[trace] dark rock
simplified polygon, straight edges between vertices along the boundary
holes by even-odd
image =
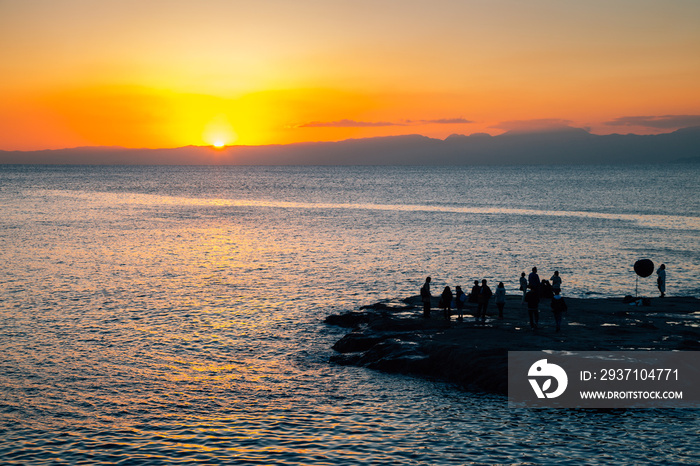
[[[368,310],[380,312],[401,312],[414,309],[414,306],[410,305],[404,306],[394,304],[380,303],[376,303],[371,305],[367,305],[360,307],[360,311]]]
[[[696,340],[683,340],[682,342],[678,344],[678,350],[691,351],[700,351],[700,341]]]
[[[363,365],[369,368],[394,373],[409,373],[422,374],[426,373],[429,366],[429,357],[419,349],[419,345],[415,342],[404,341],[396,338],[391,338],[383,341],[374,346],[363,355],[358,362]]]
[[[341,365],[347,365],[358,366],[359,364],[360,355],[356,353],[354,354],[337,354],[330,357],[330,362]]]
[[[343,365],[355,365],[383,371],[424,376],[449,381],[467,389],[502,394],[507,394],[508,351],[615,351],[637,349],[663,351],[683,350],[700,352],[700,332],[693,325],[695,318],[669,317],[671,310],[673,314],[692,314],[700,310],[700,300],[694,298],[672,297],[654,301],[651,310],[628,306],[617,299],[587,299],[567,298],[568,309],[561,332],[555,332],[551,313],[540,312],[540,329],[530,329],[521,304],[521,297],[507,296],[505,319],[497,320],[490,314],[486,324],[475,324],[471,317],[461,322],[447,322],[437,309],[430,318],[422,318],[422,304],[417,296],[403,300],[407,307],[381,304],[367,307],[363,312],[351,312],[327,318],[325,322],[356,329],[333,345],[338,354],[330,358],[332,362]],[[467,309],[467,317],[474,310]]]
[[[332,348],[341,353],[350,353],[367,351],[385,338],[379,336],[369,335],[354,332],[346,335],[334,344]]]
[[[334,325],[346,328],[355,328],[364,323],[369,322],[370,318],[369,314],[362,312],[349,312],[341,314],[330,315],[325,318],[324,322],[331,325]]]
[[[374,310],[378,311],[385,310],[389,310],[390,308],[389,306],[383,303],[376,303],[374,304],[362,306],[361,305],[360,310]]]
[[[426,322],[425,320],[414,318],[412,319],[372,319],[369,324],[370,329],[375,332],[384,332],[388,331],[399,332],[413,332],[426,329],[426,327],[434,328],[438,327],[445,328],[449,326],[446,321],[439,321],[435,323],[431,321]]]

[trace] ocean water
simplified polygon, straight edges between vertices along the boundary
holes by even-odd
[[[0,461],[4,464],[327,464],[640,464],[656,462],[696,465],[700,460],[700,421],[696,410],[624,410],[614,411],[509,409],[503,397],[464,391],[450,384],[330,364],[331,346],[345,331],[322,324],[326,315],[416,294],[426,275],[432,275],[435,290],[485,278],[516,294],[518,275],[536,265],[544,279],[559,270],[564,295],[580,297],[656,295],[654,276],[637,279],[631,266],[643,257],[668,266],[667,294],[700,296],[700,168],[696,165],[653,166],[537,167],[126,167],[0,166]]]

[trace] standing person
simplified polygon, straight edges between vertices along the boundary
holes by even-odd
[[[661,298],[665,297],[666,281],[666,275],[665,264],[661,264],[657,271],[657,286],[661,294],[660,296]]]
[[[528,288],[532,290],[537,292],[540,285],[540,279],[537,273],[537,268],[533,267],[531,272],[528,277]]]
[[[505,302],[505,288],[503,282],[499,282],[495,294],[495,301],[498,308],[499,314],[499,319],[501,320],[504,318],[503,313]]]
[[[467,298],[466,294],[462,291],[461,286],[457,286],[455,291],[455,295],[456,307],[458,314],[458,320],[461,321],[463,320],[463,313],[464,305],[466,304]]]
[[[521,304],[525,302],[525,296],[527,292],[528,286],[528,280],[527,280],[525,272],[521,272],[520,283],[520,289],[522,293],[522,297]]]
[[[420,291],[421,299],[423,303],[423,318],[430,318],[431,306],[431,298],[430,286],[431,278],[432,277],[428,276],[425,281],[424,285],[421,287]]]
[[[561,292],[561,286],[562,280],[560,276],[558,271],[555,271],[553,275],[550,279],[551,284],[552,286],[553,292],[557,292],[557,291]]]
[[[477,304],[478,302],[478,297],[480,289],[478,280],[475,280],[472,288],[468,298],[468,302],[472,304]],[[478,321],[478,313],[477,315],[475,311],[475,316]],[[478,304],[477,306],[477,311],[478,309]]]
[[[554,297],[553,289],[552,285],[546,280],[542,280],[539,287],[540,289],[540,296],[541,298],[550,299]]]
[[[439,306],[443,308],[444,316],[445,320],[450,321],[451,306],[453,298],[453,294],[449,286],[446,286],[443,291],[441,295],[440,304]]]
[[[478,301],[478,297],[480,290],[480,288],[478,280],[475,280],[469,296],[469,302],[473,303],[477,303]]]
[[[525,297],[528,307],[528,312],[530,323],[531,328],[535,329],[538,328],[539,314],[538,308],[540,300],[538,292],[531,290],[527,292]]]
[[[560,332],[563,312],[567,311],[567,307],[566,303],[561,295],[559,290],[555,290],[553,298],[551,300],[551,308],[553,312],[555,320],[556,328],[556,332]]]
[[[483,278],[482,283],[480,288],[478,296],[477,319],[481,316],[482,323],[485,322],[487,309],[488,307],[489,301],[493,293],[487,284],[487,280]]]

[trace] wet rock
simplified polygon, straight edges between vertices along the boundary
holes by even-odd
[[[359,360],[361,355],[357,353],[353,354],[335,354],[330,357],[330,362],[340,365],[344,365],[359,366]]]
[[[365,312],[356,312],[352,311],[347,313],[330,315],[325,318],[324,322],[328,324],[348,328],[355,328],[364,323],[368,323],[370,319],[370,315]]]
[[[692,315],[700,310],[700,300],[693,298],[668,298],[652,301],[652,308],[631,307],[617,299],[584,299],[566,298],[568,307],[561,332],[555,332],[553,318],[549,312],[540,312],[540,328],[530,329],[519,295],[507,297],[503,321],[490,314],[486,324],[476,323],[471,313],[474,309],[467,309],[465,320],[446,322],[441,311],[434,309],[431,318],[423,318],[421,298],[414,296],[401,301],[407,306],[396,306],[383,303],[365,307],[362,312],[352,312],[327,318],[325,322],[355,329],[333,346],[337,353],[330,360],[337,364],[362,366],[383,371],[432,377],[453,382],[467,389],[502,394],[507,394],[507,351],[615,351],[636,349],[700,351],[700,333],[694,325],[697,320]],[[678,317],[674,322],[669,322],[670,307]]]
[[[332,348],[341,353],[348,353],[363,352],[368,350],[384,339],[380,336],[370,335],[366,335],[363,333],[358,333],[354,332],[346,335],[334,344]]]
[[[429,356],[420,350],[419,346],[416,342],[406,341],[394,338],[390,338],[383,341],[374,346],[365,353],[358,361],[359,364],[369,368],[392,373],[417,374],[425,374],[429,372],[430,360]]]

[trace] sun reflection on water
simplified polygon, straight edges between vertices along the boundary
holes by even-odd
[[[633,240],[609,228],[610,222],[630,224],[634,231],[645,222],[668,235],[667,219],[542,209],[509,209],[382,202],[291,202],[45,189],[27,190],[0,210],[7,233],[2,239],[1,367],[3,442],[20,463],[28,454],[45,462],[150,462],[347,463],[398,462],[441,464],[588,461],[601,441],[631,463],[677,459],[681,464],[696,451],[695,439],[678,434],[698,427],[695,413],[654,414],[663,417],[663,426],[638,414],[510,412],[501,398],[463,392],[442,384],[328,364],[331,344],[345,331],[326,327],[320,322],[327,314],[384,299],[414,295],[428,269],[439,282],[469,283],[474,275],[491,274],[509,283],[534,259],[569,265],[564,274],[567,290],[610,293],[625,289],[628,258]],[[567,220],[591,229],[586,241],[565,232]],[[553,424],[567,440],[554,444],[548,440]],[[694,229],[697,220],[680,219]],[[533,454],[532,445],[546,446]]]
[[[87,200],[92,199],[96,196],[104,198],[97,202],[105,202],[109,204],[127,204],[156,206],[161,205],[233,207],[261,207],[291,209],[339,209],[414,212],[425,212],[470,214],[511,215],[557,217],[570,217],[631,222],[640,226],[667,229],[700,230],[700,218],[691,216],[640,214],[619,214],[591,211],[550,210],[522,209],[498,207],[421,205],[403,204],[339,203],[327,203],[321,202],[307,203],[303,202],[208,198],[195,198],[127,193],[122,194],[102,193],[91,193],[74,191],[46,190],[45,194],[81,198]]]

